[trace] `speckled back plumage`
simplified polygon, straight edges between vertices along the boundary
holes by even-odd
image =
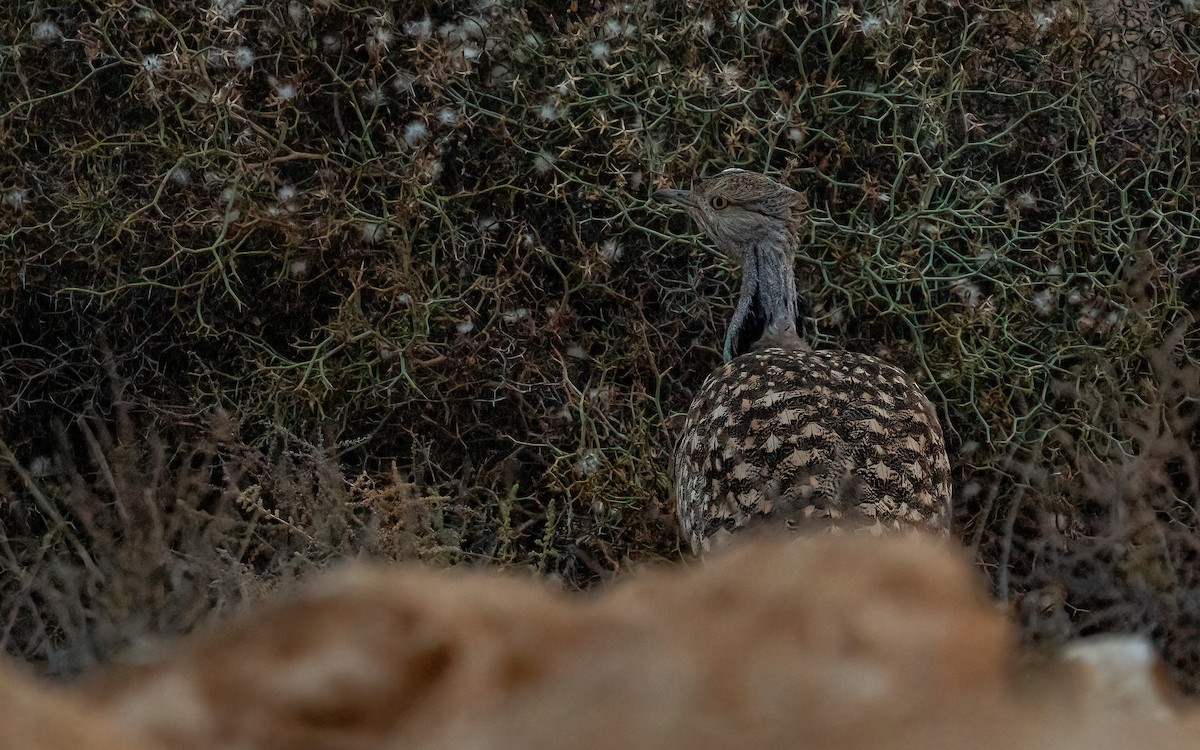
[[[675,455],[677,512],[682,533],[696,553],[708,549],[713,539],[764,516],[781,525],[795,526],[810,520],[823,526],[882,529],[924,528],[945,531],[949,521],[949,466],[937,417],[927,399],[906,373],[873,357],[844,351],[812,351],[772,347],[739,356],[712,373],[693,400]]]
[[[950,518],[949,465],[936,412],[915,383],[904,371],[867,355],[838,350],[812,351],[801,341],[796,323],[804,308],[796,289],[793,263],[806,222],[804,196],[764,175],[733,169],[697,184],[692,190],[659,190],[656,197],[683,207],[721,251],[742,264],[743,285],[726,334],[723,365],[709,377],[693,400],[675,456],[676,506],[681,532],[696,553],[707,549],[730,532],[753,523],[793,527],[808,524],[839,528],[948,530]]]

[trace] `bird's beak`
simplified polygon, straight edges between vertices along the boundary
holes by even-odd
[[[670,189],[661,189],[654,193],[655,199],[664,202],[676,203],[685,206],[694,206],[691,191]]]

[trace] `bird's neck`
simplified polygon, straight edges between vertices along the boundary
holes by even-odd
[[[751,350],[768,346],[800,347],[802,343],[797,328],[797,321],[801,311],[801,302],[796,287],[794,263],[798,240],[788,232],[781,232],[777,235],[756,238],[750,243],[744,256],[742,290],[725,340],[724,357],[725,361]]]

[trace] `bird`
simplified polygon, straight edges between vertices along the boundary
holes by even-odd
[[[805,195],[761,173],[733,168],[695,184],[691,190],[659,189],[654,198],[682,208],[724,255],[741,264],[742,287],[724,339],[723,364],[709,375],[693,398],[673,455],[676,516],[682,536],[696,555],[727,544],[734,531],[761,525],[801,529],[816,526],[833,531],[868,531],[877,535],[895,530],[949,531],[951,504],[950,470],[942,429],[935,408],[908,373],[874,356],[840,349],[815,350],[800,337],[806,305],[797,291],[794,265],[807,215]]]

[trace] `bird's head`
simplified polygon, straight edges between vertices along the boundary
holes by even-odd
[[[721,251],[740,262],[751,247],[764,245],[790,248],[803,225],[806,202],[803,195],[762,174],[738,169],[728,169],[715,176],[698,183],[690,190],[659,190],[654,194],[657,199],[678,204],[695,220]]]

